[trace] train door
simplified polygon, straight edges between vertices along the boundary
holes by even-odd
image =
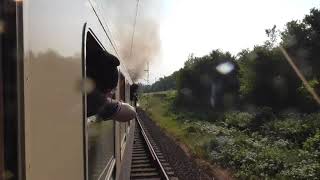
[[[112,120],[102,121],[98,122],[96,118],[96,114],[98,107],[92,107],[98,104],[99,99],[93,99],[96,98],[89,93],[87,95],[87,140],[88,178],[89,180],[104,179],[115,179],[115,167],[116,163],[115,148],[115,122]],[[104,50],[99,42],[91,32],[87,32],[86,49],[86,77],[92,86],[92,91],[94,88],[95,80],[93,74],[100,64],[99,61],[106,61],[105,65],[108,65],[108,57],[101,55]]]

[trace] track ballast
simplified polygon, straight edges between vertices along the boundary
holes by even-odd
[[[143,124],[137,116],[136,130],[135,128],[134,141],[132,155],[132,159],[131,172],[130,179],[147,179],[151,180],[162,179],[166,180],[169,179],[176,180],[178,179],[175,175],[171,167],[150,135],[147,128]]]

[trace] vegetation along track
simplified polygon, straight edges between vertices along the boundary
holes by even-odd
[[[168,180],[168,179],[175,180],[179,179],[175,175],[172,169],[160,150],[151,137],[148,131],[138,117],[136,126],[132,156],[131,179],[161,179]]]

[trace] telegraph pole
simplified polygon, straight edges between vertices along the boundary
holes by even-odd
[[[147,73],[147,77],[146,82],[147,80],[147,86],[151,85],[149,83],[150,74],[149,63],[148,61],[147,63],[147,67],[144,71]],[[148,110],[150,105],[149,102],[149,97],[150,99],[149,95],[146,95],[145,97],[146,103],[146,107],[145,105],[146,110]]]
[[[147,68],[144,70],[147,74],[147,79],[146,79],[148,86],[149,84],[149,82],[150,78],[149,80],[150,76],[150,71],[149,66],[149,62],[147,62]]]

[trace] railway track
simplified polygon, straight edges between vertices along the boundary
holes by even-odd
[[[154,180],[158,179],[169,180],[179,180],[175,175],[173,170],[150,135],[147,128],[143,124],[138,116],[136,126],[134,137],[134,142],[132,156],[131,174],[130,177],[132,179],[145,179]]]

